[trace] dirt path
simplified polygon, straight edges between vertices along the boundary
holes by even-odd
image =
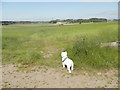
[[[69,73],[65,70],[67,69],[58,68],[60,69],[51,68],[35,67],[29,68],[25,67],[23,68],[26,68],[26,71],[22,70],[22,67],[17,66],[8,64],[10,65],[7,65],[3,66],[3,88],[104,88],[116,88],[118,87],[118,83],[117,70],[112,70],[105,73],[99,73],[92,75],[87,74],[89,73],[83,72],[79,72],[79,73],[75,71],[71,74],[67,74]]]

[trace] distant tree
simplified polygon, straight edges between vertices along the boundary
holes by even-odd
[[[53,20],[48,23],[57,23],[57,20]]]
[[[107,19],[101,18],[90,18],[89,20],[92,22],[107,22]]]
[[[78,23],[81,24],[81,22]]]

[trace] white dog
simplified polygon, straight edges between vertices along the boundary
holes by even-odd
[[[73,62],[73,61],[67,57],[67,52],[66,51],[61,53],[62,59],[62,61],[63,69],[66,65],[67,67],[68,72],[69,71],[70,74],[72,69],[73,71],[73,65],[74,67]]]

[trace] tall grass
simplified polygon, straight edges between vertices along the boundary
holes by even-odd
[[[73,59],[75,64],[75,66],[76,68],[88,70],[89,69],[104,69],[117,68],[118,66],[118,47],[113,47],[109,46],[101,47],[102,42],[103,43],[106,43],[114,41],[117,41],[117,36],[118,36],[116,32],[114,32],[114,29],[113,31],[108,32],[110,31],[105,32],[107,31],[102,32],[95,36],[83,36],[79,38],[78,39],[74,44],[73,46],[66,49],[69,53],[69,57]]]

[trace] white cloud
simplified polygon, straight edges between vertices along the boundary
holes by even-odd
[[[118,10],[109,10],[111,11],[100,12],[102,13],[97,13],[95,16],[108,18],[113,18],[111,19],[116,18],[118,18]]]

